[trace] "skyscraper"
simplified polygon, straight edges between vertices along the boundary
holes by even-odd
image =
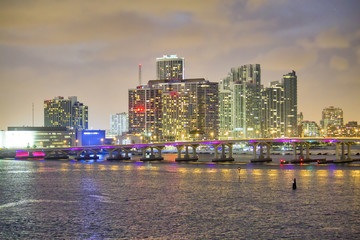
[[[85,106],[84,104],[77,101],[77,97],[74,96],[67,99],[61,96],[58,96],[51,100],[44,100],[44,127],[66,127],[70,129],[88,129],[88,106]]]
[[[129,127],[128,120],[128,113],[124,112],[122,113],[117,113],[110,116],[110,132],[113,134],[117,135],[121,135],[126,132],[128,132],[128,125]]]
[[[185,79],[177,82],[161,81],[149,81],[149,84],[154,88],[162,89],[162,99],[163,115],[162,122],[163,136],[165,140],[182,140],[192,138],[190,137],[209,139],[217,136],[218,122],[218,83],[208,81],[202,78],[197,79]]]
[[[194,137],[209,139],[217,136],[218,122],[218,83],[210,82],[202,78],[198,79],[187,79],[174,81],[172,80],[150,80],[146,86],[142,86],[129,91],[129,129],[130,133],[142,135],[148,140],[153,139],[162,140],[171,141],[188,139]]]
[[[246,65],[243,65],[237,68],[232,68],[227,77],[220,81],[219,93],[220,117],[220,137],[243,138],[252,138],[261,136],[261,72],[259,64],[250,64]]]
[[[164,55],[164,56],[160,58],[156,58],[157,72],[157,79],[160,80],[166,80],[175,81],[184,79],[184,58],[177,57],[177,55]]]
[[[285,135],[289,137],[299,136],[297,134],[297,78],[296,73],[297,72],[293,71],[292,72],[284,75],[282,81],[284,89],[285,119]]]
[[[298,131],[297,120],[298,115],[297,112],[297,77],[295,71],[291,71],[293,72],[283,75],[282,82],[276,81],[271,83],[270,87],[266,88],[262,90],[262,113],[263,125],[262,123],[263,135],[265,137],[291,137],[298,136],[297,129]]]
[[[278,81],[271,83],[270,87],[263,89],[262,93],[263,99],[262,115],[263,121],[263,137],[285,137],[285,114],[284,110],[285,106],[284,101],[284,89],[282,84]]]
[[[135,89],[129,89],[129,107],[128,111],[129,115],[129,133],[140,135],[147,140],[157,140],[162,138],[162,103],[161,99],[162,95],[162,90],[153,88],[150,86],[139,86]]]

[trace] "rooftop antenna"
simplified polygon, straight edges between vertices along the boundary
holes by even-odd
[[[142,64],[139,64],[139,86],[141,86],[141,70]]]
[[[34,103],[32,103],[32,127],[34,127]]]

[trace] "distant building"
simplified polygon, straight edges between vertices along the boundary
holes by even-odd
[[[78,130],[76,133],[77,137],[76,146],[82,146],[101,145],[106,144],[105,140],[105,130]]]
[[[261,136],[261,87],[261,72],[259,64],[247,64],[249,65],[244,65],[237,68],[232,68],[227,77],[220,81],[219,88],[219,103],[220,111],[219,115],[220,121],[220,137],[225,138],[255,138]]]
[[[279,81],[271,82],[270,87],[266,88],[262,90],[262,132],[264,137],[293,137],[298,136],[298,118],[302,120],[302,113],[297,114],[297,77],[295,71],[292,71],[291,73],[284,75],[280,83]]]
[[[360,132],[360,126],[357,121],[349,121],[343,128],[343,136],[346,137],[359,137],[360,135],[359,130]]]
[[[177,55],[164,55],[164,56],[160,58],[156,58],[157,76],[157,80],[167,80],[174,81],[181,80],[185,78],[184,69],[184,58],[177,57]]]
[[[2,131],[2,139],[0,143],[2,143],[0,147],[11,148],[32,148],[55,147],[66,147],[73,146],[76,141],[75,132],[65,127],[8,127],[8,131]]]
[[[128,91],[129,101],[129,107],[128,111],[129,115],[129,133],[136,135],[142,135],[143,138],[147,140],[154,139],[154,140],[162,138],[162,103],[161,99],[162,95],[162,90],[153,88],[150,86],[139,86],[135,89],[131,89]]]
[[[162,93],[161,99],[162,101],[162,131],[163,139],[169,141],[191,139],[197,138],[200,139],[208,139],[217,137],[218,121],[218,83],[208,81],[203,78],[199,78],[195,79],[186,79],[174,82],[175,81],[161,80],[150,80],[149,84],[152,88],[161,89]]]
[[[302,132],[301,133],[301,137],[320,137],[320,128],[316,122],[312,121],[303,121],[300,123]]]
[[[88,129],[88,106],[85,106],[84,104],[77,101],[77,97],[70,97],[67,99],[63,99],[65,98],[60,96],[50,100],[44,100],[44,127],[66,127],[70,129]]]
[[[169,80],[150,80],[146,86],[140,86],[136,89],[129,90],[129,130],[130,134],[141,135],[145,141],[159,141],[164,140],[168,141],[183,140],[193,138],[209,139],[217,136],[218,122],[218,100],[217,95],[218,87],[218,83],[213,83],[201,78],[199,79]]]
[[[271,83],[270,87],[266,88],[262,91],[263,101],[262,115],[263,123],[262,128],[263,126],[263,135],[266,137],[282,137],[286,136],[285,123],[285,108],[284,99],[285,97],[283,84],[278,81]]]
[[[128,113],[124,112],[123,113],[119,113],[111,115],[110,118],[110,133],[116,135],[121,135],[124,133],[128,132],[128,125],[129,127],[128,120]]]
[[[320,124],[322,131],[325,136],[332,135],[334,135],[337,130],[343,126],[343,111],[341,108],[337,108],[333,106],[329,106],[329,107],[323,109],[322,114],[322,118],[320,122]]]
[[[282,83],[284,88],[284,101],[285,107],[284,105],[285,119],[285,136],[291,137],[295,137],[298,136],[297,131],[297,97],[297,77],[295,71],[291,71],[293,72],[283,75]]]

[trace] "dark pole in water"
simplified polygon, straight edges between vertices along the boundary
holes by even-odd
[[[297,188],[296,183],[296,178],[294,178],[293,186],[293,190],[295,190]]]

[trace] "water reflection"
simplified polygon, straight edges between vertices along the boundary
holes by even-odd
[[[360,166],[285,165],[241,164],[240,173],[236,164],[179,163],[109,162],[42,162],[0,161],[0,186],[2,190],[0,197],[0,238],[11,239],[8,235],[2,235],[6,226],[15,226],[20,233],[19,238],[28,239],[32,238],[95,239],[113,238],[118,239],[144,238],[193,239],[238,239],[240,235],[245,239],[282,238],[297,239],[331,239],[334,235],[347,239],[355,239],[360,221],[355,213],[359,210],[360,191],[358,187],[360,180]],[[297,190],[292,190],[293,177],[297,179]]]

